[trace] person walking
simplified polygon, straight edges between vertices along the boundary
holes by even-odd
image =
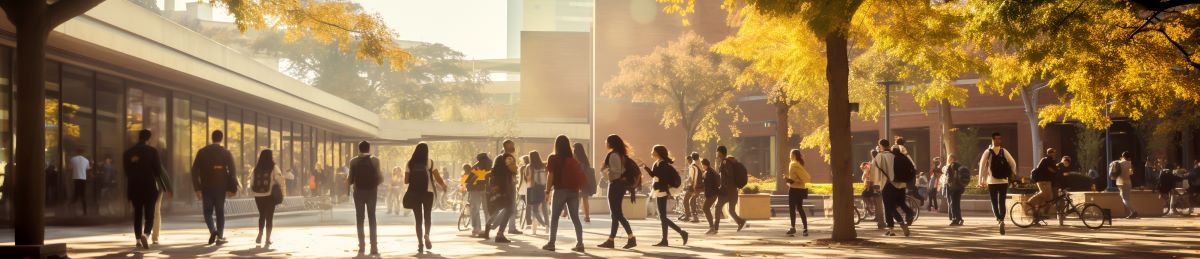
[[[1048,148],[1033,171],[1031,177],[1037,187],[1038,191],[1027,200],[1035,208],[1040,208],[1039,213],[1043,215],[1051,215],[1053,207],[1049,202],[1053,199],[1056,194],[1053,188],[1053,181],[1058,172],[1058,168],[1055,164],[1056,149],[1052,148]],[[1033,220],[1040,222],[1043,219],[1037,218]]]
[[[865,209],[870,213],[874,214],[874,220],[879,230],[887,229],[884,217],[883,205],[883,201],[881,197],[881,191],[883,181],[877,180],[882,176],[877,176],[872,166],[872,161],[879,153],[879,145],[871,150],[870,155],[871,161],[860,163],[860,168],[863,172],[864,189],[861,194]]]
[[[280,172],[275,163],[272,150],[266,149],[261,151],[258,160],[253,169],[251,188],[250,190],[254,197],[259,215],[258,222],[258,234],[255,243],[264,245],[269,248],[271,244],[271,235],[273,227],[273,220],[276,207],[281,204],[287,191],[286,179]],[[264,227],[265,228],[266,238],[265,244],[263,240]]]
[[[526,221],[531,222],[533,232],[536,236],[538,226],[547,226],[547,213],[545,204],[546,198],[546,178],[547,176],[546,167],[538,151],[531,151],[527,157],[529,161],[524,178],[527,183],[529,183],[527,191]]]
[[[358,242],[358,254],[363,255],[365,251],[364,234],[364,215],[369,226],[370,246],[370,255],[375,256],[379,255],[377,243],[377,225],[376,216],[377,190],[383,178],[379,159],[370,154],[370,143],[362,140],[358,145],[359,155],[349,161],[350,166],[347,178],[347,186],[353,191],[352,195],[355,210]]]
[[[86,216],[88,213],[88,200],[86,196],[88,177],[88,173],[91,166],[90,162],[84,155],[87,153],[83,147],[78,147],[75,151],[76,154],[68,160],[68,164],[72,179],[73,189],[71,203],[81,203],[81,214]]]
[[[928,179],[929,179],[927,195],[927,211],[938,211],[940,207],[940,204],[938,199],[941,194],[941,190],[942,182],[941,184],[942,169],[944,165],[941,157],[935,157],[933,161],[933,167],[929,170]]]
[[[704,200],[701,208],[706,218],[709,228],[705,235],[711,235],[716,234],[716,221],[713,216],[713,207],[720,194],[721,177],[713,167],[711,161],[706,158],[701,158],[700,161],[704,175],[702,180],[704,192]]]
[[[1109,166],[1109,173],[1108,177],[1114,180],[1127,213],[1126,219],[1131,219],[1138,218],[1137,212],[1133,209],[1131,200],[1132,182],[1131,177],[1133,174],[1132,163],[1128,158],[1130,155],[1128,151],[1125,151],[1120,154],[1120,159],[1112,162]]]
[[[713,234],[719,231],[720,218],[723,218],[721,208],[727,204],[729,214],[738,226],[737,231],[743,230],[747,225],[746,221],[736,214],[736,206],[738,202],[740,190],[746,185],[748,176],[746,168],[732,156],[729,156],[726,147],[722,145],[717,148],[717,156],[721,162],[718,166],[722,181],[720,194],[716,202],[716,219],[714,222]]]
[[[127,196],[132,205],[133,225],[134,235],[138,248],[149,249],[147,237],[156,226],[155,221],[156,216],[153,210],[162,192],[171,193],[171,187],[170,182],[163,166],[157,149],[148,145],[152,134],[150,130],[142,129],[138,134],[138,142],[124,152],[122,159],[125,171]]]
[[[697,215],[699,208],[696,208],[696,204],[695,201],[700,197],[701,187],[702,170],[700,168],[699,153],[693,152],[687,157],[688,167],[688,173],[683,184],[684,184],[684,194],[683,204],[685,212],[683,220],[692,222],[693,223],[699,222]]]
[[[385,195],[385,203],[387,207],[387,211],[386,214],[399,215],[402,211],[407,211],[402,205],[401,199],[403,196],[404,187],[403,189],[404,173],[404,167],[397,165],[391,168],[391,172],[387,176],[387,191]]]
[[[668,237],[668,228],[672,229],[680,235],[685,246],[687,245],[688,237],[688,232],[684,231],[676,224],[672,221],[668,215],[667,206],[668,201],[674,197],[673,192],[678,193],[682,184],[682,180],[680,175],[673,165],[674,160],[671,157],[666,147],[661,145],[655,145],[651,151],[652,156],[656,161],[652,167],[646,167],[644,168],[655,181],[652,183],[653,195],[656,199],[656,205],[662,231],[662,237],[659,243],[653,246],[664,247],[669,246]]]
[[[587,183],[584,186],[581,195],[583,213],[583,222],[590,223],[590,205],[589,200],[597,191],[596,173],[586,152],[586,149],[582,143],[575,143],[573,146],[573,150],[576,160],[578,160],[587,179]]]
[[[965,187],[969,183],[971,176],[969,170],[957,161],[957,155],[951,153],[947,158],[947,163],[943,169],[943,176],[941,181],[943,184],[942,188],[945,193],[947,201],[947,212],[950,222],[950,226],[960,226],[964,223],[961,210],[961,201],[962,195],[965,191]]]
[[[807,197],[809,193],[808,186],[811,182],[811,176],[804,166],[806,165],[799,149],[792,149],[790,152],[790,160],[788,174],[786,180],[789,186],[788,199],[789,209],[790,229],[786,234],[793,237],[796,232],[795,227],[797,211],[800,215],[803,225],[802,236],[808,236],[808,227],[807,216],[804,210],[804,201]]]
[[[225,198],[234,196],[239,188],[236,169],[232,154],[221,145],[224,136],[221,130],[212,131],[212,143],[197,151],[192,168],[192,182],[197,197],[203,201],[203,217],[210,233],[209,245],[216,244],[220,245],[226,243],[223,233],[225,222]]]
[[[407,172],[403,181],[407,186],[402,204],[406,208],[411,209],[415,219],[415,232],[418,242],[418,253],[422,253],[428,249],[432,249],[432,243],[429,236],[431,230],[433,199],[440,190],[447,190],[447,185],[439,172],[434,169],[433,162],[429,157],[429,146],[425,143],[418,143],[412,155],[406,165]]]
[[[999,231],[1001,235],[1005,235],[1005,210],[1007,192],[1009,184],[1009,178],[1016,174],[1015,166],[1016,162],[1008,151],[1001,146],[1002,142],[1002,137],[998,132],[994,132],[991,136],[991,145],[983,152],[979,163],[978,186],[987,186],[992,211],[999,225]]]
[[[487,238],[486,233],[481,225],[485,211],[484,207],[486,191],[486,182],[492,166],[491,160],[486,153],[481,153],[476,155],[476,163],[472,165],[469,172],[463,175],[463,182],[468,194],[468,199],[470,219],[470,223],[472,227],[472,236]]]
[[[884,219],[887,230],[885,236],[895,236],[894,229],[895,223],[899,223],[905,236],[912,235],[908,226],[914,212],[908,207],[905,201],[907,179],[903,179],[903,173],[898,170],[913,170],[911,161],[904,154],[899,145],[889,150],[890,143],[886,138],[878,141],[880,152],[873,158],[871,166],[875,178],[882,184],[881,197],[883,204]],[[905,216],[899,216],[898,208],[904,211]]]
[[[491,178],[489,182],[489,204],[493,207],[497,208],[498,213],[489,221],[485,230],[485,238],[494,225],[497,229],[496,235],[494,241],[497,243],[508,243],[512,242],[504,236],[506,228],[510,226],[512,218],[515,214],[516,206],[515,202],[516,196],[516,184],[515,182],[517,169],[515,156],[511,155],[515,152],[515,145],[513,141],[509,140],[505,140],[502,145],[504,150],[496,159],[491,171]],[[509,229],[509,233],[514,234],[521,234],[515,228]]]
[[[622,247],[628,249],[638,246],[630,225],[623,212],[622,200],[627,191],[630,195],[630,200],[635,202],[636,194],[636,187],[641,179],[636,162],[631,159],[628,145],[617,134],[607,136],[606,145],[609,151],[602,166],[601,171],[605,173],[609,183],[607,196],[610,210],[611,220],[610,234],[607,240],[598,246],[602,248],[615,248],[614,242],[619,226],[624,228],[628,238],[627,243]]]
[[[585,252],[582,236],[582,227],[579,216],[579,192],[586,183],[586,177],[580,170],[581,166],[572,153],[569,139],[564,135],[560,135],[555,139],[554,153],[550,156],[548,166],[548,185],[546,193],[548,198],[553,190],[553,196],[549,242],[541,248],[545,250],[554,251],[559,218],[565,208],[569,215],[574,227],[576,238],[576,246],[571,250],[579,253]]]

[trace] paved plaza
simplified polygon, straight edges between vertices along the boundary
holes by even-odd
[[[785,237],[787,217],[777,217],[768,221],[751,221],[748,229],[735,233],[735,224],[724,224],[720,235],[706,236],[704,223],[685,223],[680,226],[693,234],[687,246],[672,232],[671,247],[652,247],[661,238],[657,219],[631,220],[640,245],[633,249],[602,249],[594,246],[604,241],[610,222],[607,216],[594,216],[590,224],[586,222],[584,235],[587,254],[569,252],[575,241],[568,219],[559,234],[558,253],[539,250],[548,238],[544,231],[537,234],[510,235],[511,244],[497,244],[468,236],[453,226],[457,215],[451,212],[434,212],[433,246],[432,253],[417,255],[412,216],[381,215],[379,240],[382,257],[457,258],[475,257],[602,258],[760,257],[817,258],[842,257],[867,258],[968,258],[1035,257],[1090,258],[1200,258],[1200,217],[1147,218],[1134,220],[1116,219],[1113,226],[1097,230],[1082,228],[1079,223],[1065,227],[1054,226],[1019,229],[1011,226],[1007,236],[998,235],[993,221],[983,214],[967,217],[966,226],[948,227],[943,214],[926,213],[915,223],[912,237],[885,237],[873,225],[863,224],[859,229],[860,241],[847,243],[829,243],[831,220],[820,217],[810,219],[810,236]],[[46,229],[47,243],[67,243],[72,258],[184,258],[207,257],[348,258],[356,256],[357,245],[352,208],[343,205],[332,213],[300,212],[278,215],[272,246],[267,249],[254,244],[256,217],[229,218],[227,234],[229,243],[222,246],[205,246],[207,233],[199,216],[173,216],[166,219],[160,245],[150,250],[137,250],[128,224],[81,227],[50,226]],[[0,230],[0,241],[11,245],[12,229]],[[619,236],[617,246],[624,244],[625,240]]]

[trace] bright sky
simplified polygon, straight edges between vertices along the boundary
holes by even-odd
[[[497,59],[506,57],[507,31],[507,1],[503,0],[352,0],[362,5],[369,12],[378,13],[397,34],[401,40],[441,43],[465,54],[467,59]],[[230,19],[222,10],[214,10],[214,18],[220,21],[223,17]],[[177,10],[185,10],[188,0],[176,1]]]

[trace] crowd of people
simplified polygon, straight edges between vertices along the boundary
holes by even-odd
[[[626,237],[625,249],[637,247],[636,237],[622,209],[625,198],[635,203],[640,196],[654,201],[661,227],[661,239],[655,246],[669,246],[670,231],[674,231],[685,246],[690,235],[669,217],[668,200],[681,199],[683,221],[698,222],[701,213],[708,225],[707,235],[717,235],[726,210],[740,232],[749,226],[736,212],[740,192],[748,182],[746,167],[721,146],[717,147],[713,161],[693,152],[686,157],[686,173],[678,172],[674,158],[665,146],[655,145],[648,151],[654,161],[648,164],[633,158],[634,149],[617,134],[605,138],[606,153],[598,171],[593,168],[583,145],[559,135],[546,159],[537,150],[518,157],[515,142],[505,139],[501,153],[493,158],[486,153],[477,154],[474,164],[464,164],[455,190],[451,190],[446,172],[430,156],[430,146],[423,142],[416,145],[408,161],[384,174],[379,158],[371,154],[371,144],[365,141],[358,143],[359,154],[350,160],[346,169],[346,192],[354,206],[360,254],[378,255],[376,204],[382,193],[389,214],[410,213],[415,216],[418,253],[434,248],[429,237],[435,201],[451,192],[463,193],[469,208],[471,236],[501,243],[512,242],[505,236],[523,234],[520,229],[531,228],[536,235],[539,225],[549,228],[549,240],[541,249],[555,251],[560,219],[569,217],[575,234],[574,252],[585,252],[581,221],[590,221],[587,199],[597,192],[598,183],[605,183],[611,219],[610,236],[596,247],[614,249],[618,230],[624,229]],[[860,165],[866,186],[862,196],[865,204],[876,207],[877,223],[887,236],[897,235],[893,228],[899,224],[903,236],[910,236],[915,209],[937,210],[939,196],[945,198],[950,226],[963,225],[961,198],[973,177],[977,185],[986,188],[1000,234],[1004,235],[1007,190],[1017,177],[1015,158],[1002,146],[1002,135],[993,133],[990,146],[982,152],[975,175],[952,154],[945,161],[935,160],[929,174],[919,172],[905,147],[905,138],[881,139],[871,153],[873,159]],[[259,212],[257,243],[270,247],[275,209],[295,184],[276,166],[272,149],[261,150],[256,163],[249,169],[247,186],[239,187],[233,156],[222,146],[223,132],[213,131],[211,144],[197,151],[191,170],[191,181],[197,199],[203,202],[203,218],[210,234],[208,244],[224,244],[224,202],[242,189],[251,192]],[[147,129],[138,133],[139,142],[127,150],[122,158],[134,220],[134,232],[138,247],[145,248],[157,243],[162,198],[173,191],[157,149],[147,144],[153,134]],[[792,149],[785,177],[790,228],[785,235],[808,234],[808,219],[803,207],[812,180],[800,151]],[[1061,187],[1073,160],[1048,148],[1031,175],[1038,192],[1029,199],[1032,204],[1048,203]],[[1127,151],[1108,168],[1128,209],[1132,168]],[[1181,180],[1185,188],[1200,185],[1195,179],[1200,172],[1199,163],[1196,170],[1164,170],[1154,178],[1176,187]],[[87,160],[77,155],[68,164],[73,168],[89,168]],[[906,200],[907,195],[918,197],[926,204],[913,209]],[[524,211],[518,211],[518,201],[524,201]],[[797,214],[801,222],[801,231],[796,230]],[[1131,209],[1128,218],[1138,217]],[[71,177],[81,177],[77,169]],[[637,193],[648,189],[647,196]]]

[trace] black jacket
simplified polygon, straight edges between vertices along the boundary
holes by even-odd
[[[125,151],[122,160],[126,171],[127,189],[127,196],[130,200],[151,199],[156,199],[160,191],[171,191],[170,181],[162,165],[158,151],[153,147],[140,143]]]
[[[657,162],[656,161],[649,173],[650,177],[656,177],[660,179],[652,184],[652,189],[656,191],[667,192],[669,193],[670,186],[666,181],[666,179],[670,178],[669,174],[674,174],[678,175],[678,171],[671,165],[673,164],[661,160]]]
[[[197,151],[191,170],[193,186],[195,190],[216,195],[216,194],[225,192],[236,193],[239,187],[236,175],[236,165],[230,152],[220,145],[215,144],[211,144]]]
[[[1037,166],[1034,170],[1032,176],[1032,180],[1035,182],[1050,181],[1054,181],[1058,174],[1059,168],[1055,164],[1052,158],[1048,157],[1043,157],[1040,161]]]

